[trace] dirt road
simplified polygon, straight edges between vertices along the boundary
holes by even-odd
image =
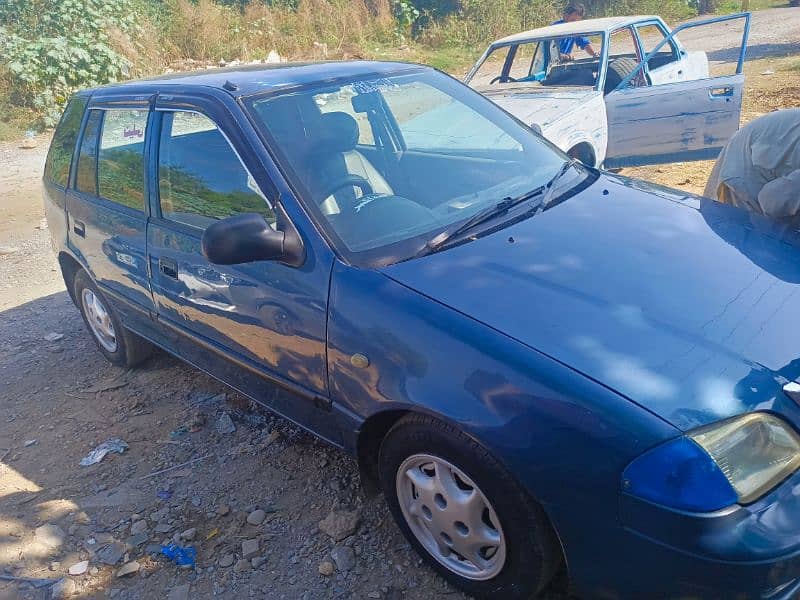
[[[748,60],[797,54],[800,41],[800,12],[795,8],[786,7],[756,12],[752,13],[751,26],[746,55]],[[736,60],[742,33],[742,21],[737,20],[714,25],[713,28],[699,27],[687,30],[678,36],[688,50],[704,50],[712,63],[727,62]],[[708,17],[699,17],[693,21],[702,20]]]
[[[22,150],[15,144],[0,146],[0,425],[0,598],[47,599],[54,591],[83,598],[292,598],[305,597],[456,598],[461,596],[423,565],[396,530],[381,498],[367,499],[358,488],[356,469],[350,460],[284,421],[251,408],[246,401],[186,365],[161,354],[131,373],[109,366],[97,352],[65,292],[42,220],[39,180],[48,141],[43,135],[35,149]],[[771,56],[749,64],[744,120],[769,110],[800,103],[800,75]],[[786,9],[755,14],[752,52],[781,53],[800,44],[800,9]],[[697,163],[626,171],[630,174],[696,192],[702,189],[710,164]],[[181,569],[156,554],[161,544],[174,539],[197,548],[197,570]],[[97,445],[114,436],[127,442],[128,450],[83,468],[78,462]],[[733,39],[725,32],[706,40],[709,52],[722,51]],[[123,564],[132,564],[133,574],[116,576]],[[334,510],[339,531],[331,530],[328,517]]]

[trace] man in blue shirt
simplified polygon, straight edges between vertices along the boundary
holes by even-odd
[[[593,48],[589,39],[584,36],[562,38],[559,42],[559,52],[561,61],[570,61],[575,59],[571,52],[575,46],[585,51],[592,57],[597,57],[598,53]],[[553,25],[583,20],[585,13],[585,8],[583,4],[570,4],[564,9],[563,18],[552,23]]]

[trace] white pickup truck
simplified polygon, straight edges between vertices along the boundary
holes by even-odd
[[[684,24],[672,31],[659,16],[614,17],[562,23],[505,37],[492,43],[470,71],[464,81],[571,155],[589,165],[609,168],[713,158],[739,126],[744,80],[742,70],[750,20],[749,12]],[[733,20],[743,20],[742,38],[735,75],[711,78],[706,53],[687,51],[675,35],[683,30]],[[596,56],[584,51],[588,43]]]

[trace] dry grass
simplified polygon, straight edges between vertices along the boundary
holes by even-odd
[[[251,48],[265,54],[274,48],[282,55],[293,57],[334,58],[361,55],[363,50],[376,43],[390,43],[394,38],[394,24],[388,0],[368,3],[363,0],[302,0],[295,11],[288,8],[270,8],[263,4],[251,4],[243,15],[248,25],[247,38]]]
[[[170,0],[168,25],[162,30],[160,39],[153,37],[144,46],[158,46],[161,52],[150,52],[151,56],[160,55],[166,63],[186,60],[207,61],[255,60],[264,59],[274,50],[284,57],[295,59],[312,58],[316,59],[357,57],[363,54],[362,48],[390,42],[394,39],[394,24],[388,0],[300,0],[295,9],[279,4],[272,6],[262,3],[252,3],[242,11],[233,7],[219,5],[210,0]]]
[[[483,49],[489,42],[513,32],[522,31],[546,25],[559,18],[564,4],[555,0],[532,0],[523,3],[516,0],[473,0],[462,3],[462,10],[438,22],[430,21],[420,40],[428,46],[457,45],[468,47],[478,45]]]
[[[239,15],[231,8],[215,4],[210,0],[200,0],[193,2],[186,0],[173,0],[171,12],[171,16],[161,41],[164,55],[173,60],[189,59],[208,60],[227,58],[243,57],[245,51],[244,38],[236,33],[239,27]]]

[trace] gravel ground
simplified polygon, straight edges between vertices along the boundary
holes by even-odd
[[[0,581],[0,598],[46,599],[54,590],[63,597],[100,598],[317,598],[322,597],[429,598],[462,597],[424,566],[397,530],[381,498],[367,498],[360,490],[354,462],[291,424],[255,408],[234,393],[173,358],[160,353],[139,369],[128,371],[108,365],[94,347],[65,291],[58,291],[0,312],[0,475],[0,577],[32,578],[30,582]],[[196,569],[182,569],[159,554],[161,546],[173,542],[196,549]],[[100,463],[81,468],[80,459],[108,438],[121,438],[129,447],[123,454],[108,454]],[[18,255],[49,251],[45,232],[36,232]],[[56,280],[45,259],[39,275]],[[121,576],[123,567],[134,572]]]
[[[360,491],[355,463],[291,424],[251,406],[249,402],[195,370],[161,353],[137,370],[126,371],[108,365],[97,352],[63,286],[42,220],[39,181],[48,139],[40,135],[34,148],[21,149],[18,144],[0,145],[0,387],[0,599],[45,600],[52,597],[205,599],[210,598],[459,598],[464,597],[426,567],[401,536],[380,497],[368,498]],[[761,74],[779,68],[772,58],[750,65],[744,119],[799,101],[800,85],[796,71]],[[751,55],[781,55],[788,44],[796,54],[800,36],[800,9],[779,9],[754,15]],[[693,191],[703,186],[710,163],[629,170],[625,173]],[[196,569],[184,569],[158,553],[162,545],[175,542],[196,549]],[[80,459],[108,438],[121,438],[129,447],[121,454],[110,454],[97,464],[81,468]],[[730,45],[735,33],[705,38],[712,54]],[[563,598],[559,581],[546,597]]]

